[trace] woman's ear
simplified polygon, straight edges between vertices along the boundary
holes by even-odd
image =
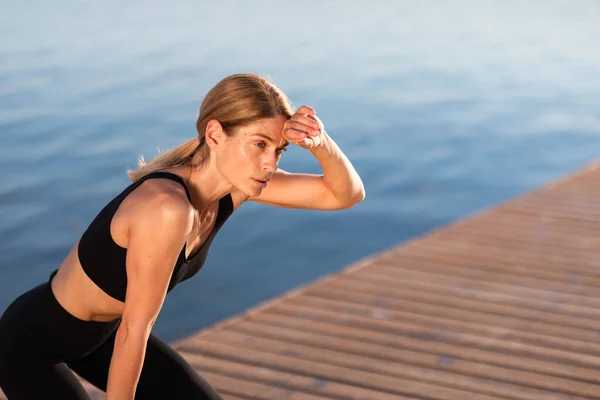
[[[223,130],[222,126],[219,121],[213,119],[208,122],[205,132],[205,139],[206,143],[209,147],[212,150],[222,142],[225,134]]]

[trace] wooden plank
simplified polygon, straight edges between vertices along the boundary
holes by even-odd
[[[334,297],[341,300],[345,298],[354,298],[360,302],[390,309],[402,308],[413,303],[423,303],[443,309],[449,307],[458,311],[471,311],[489,314],[493,316],[516,318],[532,321],[542,320],[547,323],[592,330],[596,332],[600,331],[600,320],[571,315],[564,311],[558,310],[554,302],[538,302],[538,307],[528,307],[517,301],[506,304],[496,301],[482,301],[481,297],[474,298],[464,295],[464,291],[458,290],[453,291],[441,285],[436,285],[434,290],[425,290],[414,282],[402,282],[395,285],[383,276],[378,282],[374,282],[374,276],[368,276],[367,279],[346,278],[341,277],[326,288],[319,288],[309,293],[326,297]],[[599,310],[592,311],[600,313]],[[334,296],[337,292],[338,296]]]
[[[428,348],[421,343],[409,344],[414,339],[391,337],[394,346],[380,344],[381,339],[377,336],[369,335],[369,331],[354,330],[359,334],[352,337],[352,333],[344,335],[338,334],[335,326],[311,322],[310,327],[303,328],[298,325],[293,326],[294,321],[275,319],[269,325],[263,318],[260,322],[249,321],[232,327],[232,331],[223,331],[223,342],[236,343],[240,346],[254,344],[259,341],[265,344],[264,351],[278,351],[299,356],[301,350],[313,349],[317,354],[324,349],[331,349],[343,353],[365,356],[370,360],[366,365],[377,364],[381,360],[415,367],[413,373],[423,370],[419,367],[451,371],[475,378],[481,377],[493,381],[512,383],[525,386],[525,391],[514,394],[515,398],[527,398],[527,391],[532,387],[574,395],[591,396],[598,395],[598,385],[574,381],[558,376],[550,376],[535,372],[530,372],[520,369],[523,361],[517,359],[512,365],[515,369],[504,366],[494,353],[470,351],[465,355],[465,349],[450,345],[440,351],[427,352]],[[454,385],[463,385],[458,380]],[[498,388],[487,388],[492,392]],[[275,343],[265,339],[278,340]],[[424,379],[418,376],[414,379]],[[364,369],[365,365],[358,368]]]
[[[372,307],[357,303],[351,303],[324,298],[303,296],[276,308],[292,315],[300,314],[309,315],[326,311],[338,323],[352,322],[358,326],[373,329],[381,329],[393,332],[408,330],[410,326],[419,326],[421,333],[435,333],[445,337],[449,340],[461,342],[465,341],[475,345],[488,347],[493,346],[503,351],[520,352],[527,352],[530,356],[545,359],[552,359],[558,362],[567,362],[593,368],[600,366],[600,357],[596,356],[600,345],[594,342],[580,341],[577,337],[567,338],[558,337],[548,334],[528,332],[526,324],[515,322],[507,325],[488,323],[479,323],[476,315],[468,315],[464,318],[448,317],[442,311],[428,307],[430,315],[410,309],[389,311],[381,307]]]
[[[424,257],[441,252],[456,252],[477,259],[482,259],[483,267],[497,263],[504,265],[512,265],[516,268],[529,269],[530,274],[541,268],[551,272],[561,272],[573,276],[586,276],[599,277],[600,273],[597,269],[599,261],[593,258],[575,255],[565,255],[554,253],[533,254],[529,252],[516,249],[507,250],[500,247],[470,242],[465,240],[449,242],[437,241],[432,240],[425,245],[415,245],[393,252],[387,253],[379,259],[381,263],[392,255],[400,258],[411,255],[419,255]],[[393,264],[402,264],[402,258],[391,262]],[[440,267],[444,268],[448,266],[444,261],[440,261]]]
[[[280,399],[301,400],[331,400],[328,397],[313,395],[303,392],[292,391],[288,389],[275,386],[271,386],[250,381],[245,379],[237,378],[216,374],[206,371],[199,371],[206,380],[224,397],[231,396],[236,396],[249,399],[266,400]]]
[[[499,373],[504,374],[509,371],[492,367],[482,374],[479,370],[480,366],[466,365],[465,373],[458,373],[452,368],[439,368],[439,362],[434,361],[436,357],[408,351],[404,351],[395,358],[390,358],[390,349],[382,349],[376,354],[359,354],[364,351],[362,343],[349,341],[341,342],[337,338],[332,340],[322,336],[306,345],[298,344],[290,344],[290,337],[280,336],[279,340],[267,339],[259,335],[226,331],[222,331],[212,337],[204,337],[206,341],[221,343],[241,348],[248,347],[266,353],[292,355],[298,359],[309,360],[342,366],[360,371],[370,372],[418,381],[442,384],[449,387],[524,400],[548,398],[552,393],[546,390],[515,385],[498,380]],[[518,376],[522,384],[531,384],[524,378],[540,378],[540,375],[530,374],[528,377]],[[588,392],[593,393],[598,391],[596,386],[593,391],[589,388]],[[286,332],[293,337],[295,332]],[[372,394],[373,399],[381,396]],[[340,391],[339,394],[348,395]],[[211,343],[205,343],[210,347]]]
[[[203,374],[207,372],[231,376],[236,376],[273,387],[281,387],[293,392],[305,393],[333,398],[341,396],[346,399],[357,400],[368,398],[387,400],[404,400],[414,398],[353,386],[329,380],[315,374],[299,375],[268,367],[263,365],[247,364],[197,353],[197,349],[193,349],[193,354],[181,348],[181,353],[191,365]]]
[[[482,311],[504,315],[512,315],[527,318],[534,318],[545,317],[546,321],[581,327],[596,327],[600,313],[597,309],[564,304],[557,301],[550,301],[521,297],[505,293],[480,290],[466,286],[443,285],[444,282],[411,280],[409,276],[404,279],[391,280],[388,276],[364,273],[359,276],[349,275],[339,277],[337,281],[329,283],[334,288],[340,287],[367,293],[378,294],[373,304],[388,304],[387,299],[402,298],[418,300],[432,304],[450,304],[459,309],[463,308]]]
[[[587,297],[578,293],[569,293],[565,291],[553,291],[544,286],[526,285],[519,276],[512,281],[501,281],[497,282],[491,279],[487,280],[461,276],[453,276],[449,269],[445,271],[428,271],[423,266],[423,271],[419,270],[416,265],[411,267],[403,264],[383,264],[365,271],[360,276],[372,275],[384,278],[388,278],[392,281],[400,281],[408,279],[433,282],[437,284],[466,289],[473,289],[514,296],[524,299],[532,299],[551,302],[559,306],[563,304],[580,307],[597,308],[600,304],[600,298],[592,297]]]
[[[345,305],[355,313],[370,314],[378,311],[385,315],[388,320],[406,320],[407,313],[449,321],[470,324],[474,327],[501,326],[508,327],[515,332],[515,336],[528,339],[552,342],[554,344],[560,343],[560,338],[564,338],[568,341],[571,337],[590,345],[585,347],[587,353],[593,349],[595,354],[600,354],[600,344],[596,347],[598,331],[589,326],[582,328],[549,323],[541,319],[527,318],[522,318],[512,315],[503,315],[488,313],[477,310],[457,307],[452,302],[444,302],[431,303],[424,297],[421,301],[401,298],[381,300],[380,296],[349,291],[329,287],[327,288],[317,288],[307,292],[306,301],[313,304],[320,300],[324,300],[331,303],[318,303],[332,306]]]
[[[206,355],[245,364],[279,370],[305,376],[319,376],[328,381],[332,381],[367,389],[374,391],[388,392],[400,396],[417,396],[423,393],[427,393],[429,399],[444,400],[467,398],[475,400],[491,400],[500,399],[500,397],[451,388],[441,385],[431,384],[410,379],[359,370],[330,363],[307,360],[284,354],[260,352],[250,347],[235,347],[216,341],[208,343],[197,343],[193,351],[198,354]]]
[[[598,261],[590,259],[589,265],[574,265],[549,259],[545,260],[524,258],[513,254],[500,259],[497,255],[488,248],[481,246],[477,248],[473,245],[466,249],[461,247],[431,245],[424,249],[415,247],[408,251],[389,253],[379,259],[378,264],[396,265],[401,266],[416,263],[424,264],[437,270],[445,272],[450,268],[457,266],[478,271],[485,271],[489,273],[497,273],[510,274],[514,280],[524,277],[529,277],[555,281],[562,283],[582,285],[596,288],[600,283],[600,272],[594,269]]]
[[[265,331],[284,331],[293,330],[303,335],[316,334],[330,336],[342,340],[346,339],[358,342],[362,345],[377,345],[391,350],[412,350],[436,355],[441,363],[445,359],[465,360],[480,363],[482,368],[489,365],[512,368],[518,371],[528,371],[548,375],[553,379],[558,378],[574,379],[583,382],[600,385],[600,377],[595,369],[562,364],[551,361],[542,360],[518,353],[512,354],[505,351],[497,351],[491,346],[475,346],[466,338],[460,342],[447,335],[442,336],[441,332],[433,331],[414,324],[405,324],[406,331],[400,332],[392,332],[360,326],[361,318],[355,317],[346,319],[344,324],[337,323],[331,318],[332,314],[326,311],[315,310],[313,314],[303,312],[301,316],[282,314],[275,312],[264,312],[257,315],[247,322],[237,324],[230,328],[245,331],[250,322],[264,326]]]

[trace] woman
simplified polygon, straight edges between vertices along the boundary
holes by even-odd
[[[52,398],[64,400],[88,398],[73,371],[107,393],[107,399],[220,399],[219,395],[173,350],[150,333],[167,293],[180,282],[194,276],[203,265],[213,238],[234,210],[247,200],[281,207],[328,210],[348,208],[363,200],[365,193],[361,180],[346,157],[329,136],[312,108],[304,106],[293,112],[286,96],[269,81],[251,74],[237,74],[223,79],[206,96],[201,106],[197,127],[198,136],[146,163],[141,159],[139,171],[129,171],[132,184],[110,202],[95,218],[58,269],[51,274],[49,281],[32,289],[14,301],[0,318],[0,386],[10,400]],[[311,151],[323,168],[323,175],[291,174],[277,168],[281,154],[290,142]]]

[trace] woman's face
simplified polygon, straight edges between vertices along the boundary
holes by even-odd
[[[222,145],[218,145],[217,167],[222,175],[228,179],[237,189],[250,196],[258,196],[267,185],[272,173],[276,171],[281,155],[288,143],[282,136],[283,128],[287,118],[283,116],[278,116],[257,121],[249,125],[237,128],[232,136],[225,136]]]

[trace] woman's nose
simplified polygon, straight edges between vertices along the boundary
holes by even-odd
[[[277,168],[278,162],[278,158],[275,156],[267,156],[263,161],[263,170],[270,173],[274,172]]]

